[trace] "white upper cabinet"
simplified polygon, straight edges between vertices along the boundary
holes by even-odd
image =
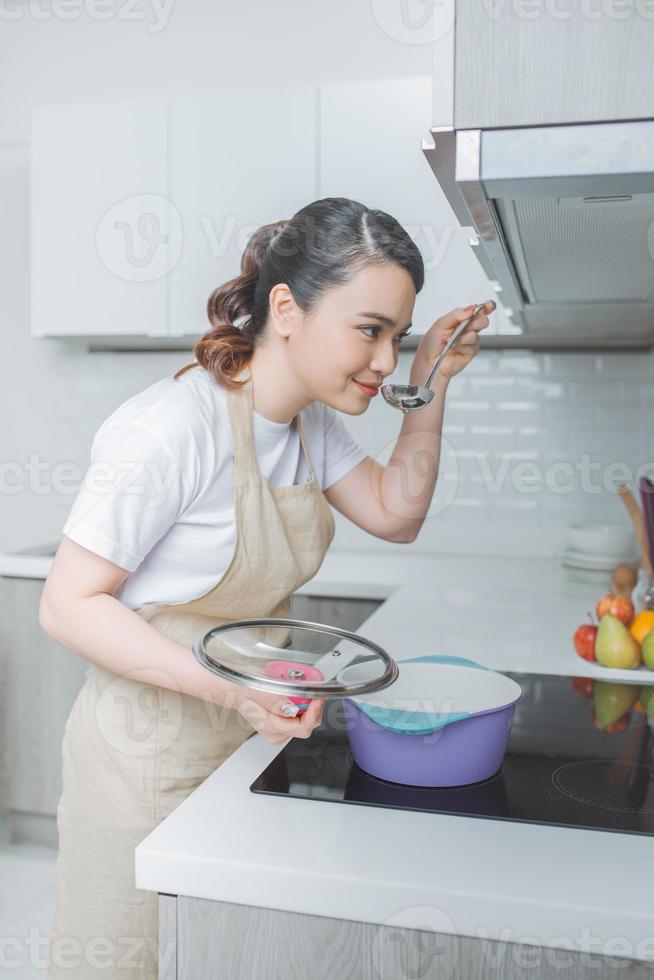
[[[167,190],[167,114],[165,100],[147,99],[110,103],[42,107],[33,112],[30,150],[31,329],[34,336],[77,336],[166,335],[166,271],[179,236],[173,233]]]
[[[206,98],[173,99],[171,117],[171,200],[180,216],[183,230],[182,254],[170,274],[170,326],[172,334],[201,334],[210,328],[205,309],[209,295],[219,285],[239,274],[241,256],[251,234],[262,225],[288,218],[317,197],[317,89],[311,86],[275,85],[268,88],[238,88]]]
[[[420,148],[432,121],[432,78],[416,77],[315,86],[287,84],[260,88],[241,88],[209,96],[43,107],[34,112],[31,143],[31,323],[34,336],[88,338],[90,342],[129,346],[140,341],[188,347],[209,328],[205,305],[214,288],[239,274],[242,253],[252,232],[262,225],[289,217],[314,199],[329,196],[350,197],[393,214],[412,236],[423,254],[427,281],[415,304],[414,333],[424,332],[441,313],[494,295],[468,244],[469,233],[459,225]]]
[[[424,333],[439,316],[453,308],[479,302],[496,294],[469,247],[470,232],[460,227],[422,152],[422,139],[428,136],[432,118],[432,78],[425,77],[331,84],[321,88],[321,116],[319,196],[340,196],[353,198],[370,207],[389,212],[405,227],[420,250],[425,264],[425,285],[416,300],[412,333]]]
[[[31,145],[31,252],[32,331],[35,336],[99,338],[128,346],[137,338],[198,338],[208,327],[206,301],[214,288],[239,273],[241,255],[251,233],[263,224],[289,217],[317,196],[317,88],[289,85],[258,89],[240,89],[209,97],[131,101],[41,108],[34,112]]]

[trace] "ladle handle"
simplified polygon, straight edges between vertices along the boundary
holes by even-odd
[[[485,302],[477,305],[469,319],[461,323],[456,329],[450,338],[443,350],[438,357],[425,383],[424,387],[429,388],[437,370],[443,360],[459,337],[464,331],[470,323],[485,305]]]

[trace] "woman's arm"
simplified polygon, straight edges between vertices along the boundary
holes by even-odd
[[[187,648],[159,632],[144,619],[115,598],[113,594],[127,577],[128,571],[63,536],[42,592],[39,610],[39,623],[46,633],[68,649],[113,673],[129,676],[138,681],[164,687],[223,704],[228,693],[226,682],[202,668]]]
[[[325,492],[329,503],[360,527],[375,536],[394,542],[407,543],[415,540],[427,514],[437,480],[440,460],[445,397],[450,379],[467,365],[479,350],[478,334],[489,322],[487,316],[495,307],[494,301],[489,300],[440,365],[433,382],[434,398],[425,408],[406,413],[390,461],[384,466],[369,457]],[[456,309],[437,320],[420,342],[410,373],[410,384],[423,384],[441,350],[457,326],[470,316],[472,308]]]
[[[329,503],[364,530],[373,535],[393,542],[408,543],[415,539],[426,516],[436,483],[440,458],[441,437],[447,380],[436,377],[433,383],[435,397],[424,409],[406,414],[390,460],[384,467],[369,456],[344,477],[325,492]]]
[[[169,689],[238,710],[267,740],[278,744],[290,737],[308,737],[321,718],[323,702],[316,699],[299,719],[285,717],[280,711],[285,698],[239,687],[212,674],[196,661],[190,649],[165,635],[112,595],[130,572],[63,536],[42,592],[39,610],[39,625],[51,638],[75,653],[117,675],[126,675],[139,682]]]

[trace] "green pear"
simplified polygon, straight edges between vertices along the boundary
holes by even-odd
[[[654,712],[654,702],[651,701],[654,694],[654,684],[650,684],[642,686],[640,693],[639,700],[644,712],[647,713],[649,709],[650,702],[652,702],[652,709]]]
[[[641,647],[642,655],[644,662],[649,669],[654,669],[654,629],[649,631],[642,642]]]
[[[654,698],[650,698],[648,703],[647,712],[648,722],[650,730],[654,733]]]
[[[595,652],[597,662],[603,666],[612,668],[631,669],[639,668],[641,661],[641,653],[639,644],[620,620],[609,614],[605,614],[600,620],[596,639]]]
[[[640,688],[635,685],[624,683],[596,681],[593,692],[593,700],[596,718],[598,726],[603,729],[612,724],[628,712],[638,697]]]

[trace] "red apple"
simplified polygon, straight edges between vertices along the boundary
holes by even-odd
[[[592,700],[593,696],[594,682],[593,678],[587,677],[574,676],[572,679],[572,686],[575,692],[586,700]]]
[[[608,594],[600,599],[597,603],[596,612],[599,620],[605,615],[609,614],[620,620],[624,625],[628,627],[633,619],[635,613],[635,609],[631,599],[625,596],[616,596],[612,594]]]
[[[627,713],[611,724],[606,726],[607,727],[603,730],[608,733],[618,733],[624,731],[629,726],[630,720],[630,713]]]
[[[595,642],[598,629],[595,625],[586,624],[577,628],[573,636],[573,641],[576,653],[585,660],[592,661],[596,661],[595,652]]]

